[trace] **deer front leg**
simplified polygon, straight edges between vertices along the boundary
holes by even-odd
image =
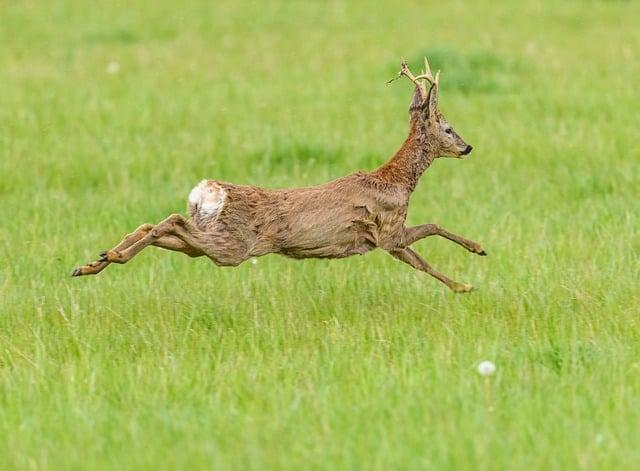
[[[452,233],[435,224],[425,224],[409,228],[406,228],[403,240],[404,246],[408,246],[417,241],[430,236],[437,235],[452,241],[458,244],[471,252],[485,257],[487,254],[481,246],[477,243]]]
[[[408,264],[416,269],[427,273],[440,281],[446,285],[452,290],[459,293],[464,293],[473,290],[472,285],[460,283],[450,279],[430,266],[424,259],[410,248],[406,248],[402,249],[398,249],[390,250],[389,253],[396,258]]]

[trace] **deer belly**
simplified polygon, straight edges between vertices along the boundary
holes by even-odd
[[[341,258],[365,253],[377,247],[377,237],[374,225],[363,221],[349,221],[342,225],[337,221],[326,221],[325,224],[313,224],[306,226],[299,226],[284,239],[280,253],[286,256],[294,258]]]

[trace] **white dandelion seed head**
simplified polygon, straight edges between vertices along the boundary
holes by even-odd
[[[109,74],[113,75],[118,73],[120,69],[120,67],[119,63],[115,61],[110,61],[106,69]]]
[[[486,360],[479,363],[477,369],[478,373],[484,376],[488,376],[494,374],[496,370],[496,367],[494,363]]]

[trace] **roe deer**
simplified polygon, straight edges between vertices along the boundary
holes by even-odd
[[[396,258],[436,278],[456,292],[469,292],[473,286],[454,281],[434,269],[408,246],[421,239],[435,235],[449,239],[475,254],[487,255],[479,244],[454,234],[434,224],[404,227],[410,196],[423,173],[437,157],[463,157],[473,150],[450,126],[438,108],[439,70],[434,79],[425,57],[425,71],[416,78],[404,60],[397,78],[404,76],[411,80],[415,87],[409,110],[410,124],[408,136],[400,148],[387,163],[370,172],[357,172],[323,185],[303,188],[273,190],[212,180],[203,180],[191,192],[188,199],[189,219],[175,213],[158,224],[143,224],[111,250],[101,253],[99,260],[74,269],[73,276],[98,274],[111,263],[124,264],[149,245],[184,253],[192,257],[206,256],[219,266],[236,266],[249,258],[274,253],[297,259],[310,258],[342,258],[382,248]]]

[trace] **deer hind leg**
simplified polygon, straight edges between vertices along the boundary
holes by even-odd
[[[244,241],[229,234],[225,231],[221,234],[209,234],[200,232],[180,216],[176,216],[176,221],[166,229],[166,233],[156,240],[152,241],[150,245],[158,246],[172,250],[178,250],[192,257],[206,256],[219,266],[237,266],[250,256]],[[142,247],[144,239],[142,239],[120,254],[125,258],[129,251],[137,251],[138,246]],[[154,237],[154,229],[145,239]]]
[[[199,257],[204,255],[202,250],[186,242],[177,235],[165,235],[154,241],[151,245],[168,250],[180,252],[185,254],[193,258]]]
[[[454,242],[471,252],[485,257],[487,254],[481,246],[477,243],[452,233],[435,224],[425,224],[405,229],[404,239],[403,240],[404,246],[408,246],[417,241],[430,236],[437,235]]]
[[[197,244],[194,238],[191,243],[184,241],[177,232],[177,227],[186,227],[188,224],[184,217],[178,214],[173,214],[155,226],[140,238],[127,246],[122,248],[117,247],[102,254],[100,261],[107,261],[113,263],[124,264],[134,257],[145,248],[156,243],[161,239],[165,237],[165,241],[162,246],[165,248],[173,249],[176,245],[176,238],[181,240],[187,245],[191,247],[193,253],[205,254]],[[169,242],[165,236],[171,236],[175,237]]]
[[[123,250],[144,237],[148,232],[155,227],[151,224],[145,223],[140,226],[133,232],[125,236],[121,242],[111,250]],[[101,259],[105,256],[106,252],[100,253],[100,259],[77,268],[73,271],[72,276],[94,275],[99,273],[107,267],[110,262]]]
[[[446,285],[452,290],[459,293],[463,293],[471,291],[473,289],[472,285],[456,282],[433,268],[419,255],[410,248],[400,249],[390,250],[389,253],[396,258],[401,261],[408,264],[416,269],[427,273],[440,281]]]
[[[150,233],[168,220],[166,220],[156,226],[149,224],[144,224],[137,228],[133,233],[129,234],[115,247],[109,251],[100,254],[100,259],[78,268],[74,270],[72,276],[94,275],[99,273],[107,267],[114,260],[109,260],[109,254],[120,254],[135,245],[147,238],[146,242],[148,242]],[[197,257],[205,254],[194,240],[188,242],[179,236],[166,233],[158,237],[153,237],[148,245],[152,245],[169,250],[182,252],[192,257]],[[175,215],[173,217],[175,221]]]

